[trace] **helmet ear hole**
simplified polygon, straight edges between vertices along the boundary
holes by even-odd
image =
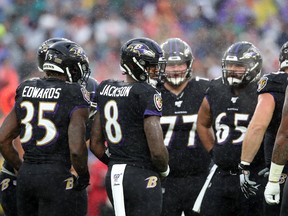
[[[147,80],[148,75],[146,73],[141,73],[143,74],[140,74],[139,78],[142,82],[143,81]]]

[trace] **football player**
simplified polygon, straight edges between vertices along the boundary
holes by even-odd
[[[242,142],[248,126],[254,112],[257,102],[257,97],[256,90],[262,66],[262,58],[258,49],[251,43],[244,41],[233,43],[227,50],[222,57],[222,77],[211,81],[198,113],[197,127],[197,131],[204,146],[209,151],[213,158],[214,163],[218,166],[203,198],[201,209],[201,214],[206,215],[220,216],[225,215],[254,215],[262,215],[262,210],[263,194],[260,187],[264,190],[263,185],[259,185],[255,183],[257,176],[250,175],[249,184],[242,193],[240,185],[243,184],[243,176],[239,174],[238,167],[240,160]],[[259,151],[259,155],[251,164],[251,169],[255,172],[264,168],[264,156],[262,151]]]
[[[202,79],[198,77],[192,78],[192,67],[194,58],[190,46],[184,41],[178,38],[170,38],[160,45],[167,63],[165,71],[166,77],[164,85],[160,88],[163,100],[163,105],[162,116],[160,120],[164,136],[164,141],[169,153],[169,161],[170,173],[163,183],[163,199],[162,216],[181,216],[182,212],[187,216],[196,214],[191,209],[206,179],[210,162],[210,157],[208,153],[204,148],[200,141],[196,131],[196,124],[198,111],[209,83],[208,79]]]
[[[258,83],[258,102],[252,119],[250,123],[242,144],[241,162],[240,166],[244,174],[249,172],[250,163],[252,162],[261,145],[262,141],[264,141],[264,145],[266,169],[261,172],[265,178],[268,181],[269,168],[271,163],[271,158],[277,131],[281,121],[282,109],[285,97],[285,92],[288,82],[287,83],[288,75],[288,42],[281,47],[279,58],[280,68],[278,72],[274,72],[263,76]],[[280,207],[281,203],[277,203],[276,205],[268,205],[264,201],[264,215],[271,216],[278,216],[280,213]],[[282,190],[287,177],[287,166],[279,181]]]
[[[276,214],[271,213],[271,215],[282,215],[280,216],[288,215],[288,206],[287,201],[288,201],[287,178],[287,160],[288,156],[287,147],[287,108],[288,104],[287,100],[288,94],[287,82],[288,74],[288,41],[281,47],[279,59],[280,69],[282,72],[276,74],[272,74],[268,76],[267,85],[270,78],[272,78],[276,85],[273,86],[273,92],[271,93],[275,102],[274,103],[270,102],[271,105],[265,103],[268,108],[271,107],[271,113],[267,112],[268,117],[272,118],[270,125],[272,126],[270,128],[269,126],[265,135],[265,147],[269,150],[267,154],[267,158],[268,162],[271,162],[269,175],[268,182],[266,186],[264,194],[266,202],[271,206],[266,209],[271,210],[265,215],[269,215],[272,210],[274,210]],[[276,130],[279,123],[279,121],[280,125],[277,132]],[[272,162],[271,159],[271,151],[272,153]],[[283,110],[282,107],[283,102],[284,103]],[[285,93],[284,95],[284,90],[286,87]],[[272,108],[274,108],[274,114]],[[267,138],[267,144],[266,141],[266,136]],[[284,182],[286,184],[283,186]],[[277,118],[275,116],[276,114]]]
[[[87,150],[85,139],[86,122],[88,118],[90,101],[86,89],[77,82],[86,83],[90,73],[88,58],[83,49],[78,45],[69,41],[60,41],[55,43],[48,48],[43,67],[45,78],[36,78],[27,80],[21,83],[16,92],[16,101],[14,107],[5,120],[0,130],[0,149],[3,156],[14,168],[18,172],[17,179],[17,210],[20,215],[73,215],[74,205],[74,196],[70,196],[73,190],[83,190],[89,185],[89,173],[87,163]],[[19,135],[24,151],[24,158],[23,165],[11,143]],[[71,163],[78,174],[76,181],[70,171]]]
[[[162,114],[162,100],[160,92],[151,85],[149,75],[154,74],[154,79],[157,74],[164,69],[166,62],[159,59],[163,56],[160,46],[153,40],[146,38],[135,38],[126,42],[121,48],[121,60],[120,64],[123,71],[126,76],[126,81],[108,80],[102,81],[97,89],[97,112],[92,126],[90,148],[93,153],[103,162],[108,164],[108,171],[106,177],[106,189],[110,200],[113,206],[116,216],[145,216],[149,215],[154,216],[159,216],[161,212],[162,202],[162,192],[160,179],[165,177],[169,174],[168,157],[168,152],[163,141],[163,134],[160,123],[160,118]],[[110,157],[105,153],[106,149],[105,142],[107,140]]]
[[[1,198],[1,204],[5,213],[6,216],[15,215],[17,215],[16,189],[17,181],[15,170],[13,168],[5,159],[1,170],[0,176],[1,188],[0,196]],[[49,46],[50,46],[56,42],[61,41],[69,41],[68,39],[64,38],[50,38],[42,43],[37,52],[37,59],[38,67],[39,71],[43,71],[43,66],[45,58],[45,56]],[[23,157],[23,150],[19,138],[18,138],[13,141],[13,143],[22,161]]]

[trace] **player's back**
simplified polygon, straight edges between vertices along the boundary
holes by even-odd
[[[25,151],[24,160],[29,163],[52,163],[56,161],[61,161],[70,167],[70,157],[68,141],[68,129],[71,115],[76,108],[89,107],[89,98],[83,87],[76,83],[70,83],[54,78],[37,79],[28,80],[21,83],[16,92],[16,102],[15,107],[17,118],[21,123],[20,140]]]
[[[144,130],[144,118],[150,116],[161,116],[161,112],[162,102],[160,93],[154,88],[146,82],[141,82],[129,83],[121,81],[107,80],[100,84],[97,90],[97,110],[100,112],[101,124],[105,131],[105,137],[108,143],[110,155],[110,163],[124,163],[142,167],[152,168],[152,162],[151,164],[150,154]]]

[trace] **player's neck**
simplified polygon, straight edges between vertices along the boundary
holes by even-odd
[[[164,87],[171,92],[176,95],[179,95],[184,89],[187,85],[188,84],[188,80],[185,81],[179,85],[178,86],[174,85],[172,85],[167,82],[164,83]]]
[[[126,82],[131,83],[137,82],[130,76],[131,75],[126,74]]]
[[[49,73],[49,72],[44,76],[47,78],[55,78],[61,80],[67,81],[67,79],[66,75],[62,74],[54,73]]]

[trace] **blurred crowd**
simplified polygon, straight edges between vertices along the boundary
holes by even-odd
[[[221,59],[224,51],[231,44],[240,40],[246,40],[256,45],[262,53],[263,59],[263,74],[278,70],[278,55],[280,47],[288,40],[288,1],[278,0],[149,0],[44,0],[1,0],[0,6],[0,121],[10,110],[13,105],[14,93],[19,82],[30,77],[43,75],[38,70],[36,65],[36,52],[41,43],[51,37],[64,37],[79,43],[85,50],[89,57],[93,77],[100,81],[109,78],[123,79],[119,66],[119,52],[122,42],[134,37],[142,36],[151,38],[160,43],[170,37],[178,37],[188,42],[192,49],[195,59],[193,71],[195,75],[210,78],[221,76]]]

